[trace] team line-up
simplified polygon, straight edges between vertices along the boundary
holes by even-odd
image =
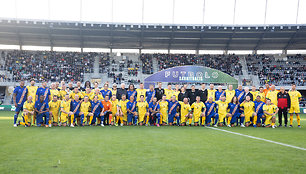
[[[47,87],[47,83],[43,82],[41,87],[34,86],[36,81],[32,80],[29,86],[25,86],[24,81],[20,81],[20,85],[15,88],[13,94],[13,101],[16,108],[14,118],[14,127],[21,125],[28,127],[32,125],[49,127],[54,126],[70,126],[101,125],[99,126],[110,125],[120,126],[127,125],[147,125],[160,127],[160,125],[173,125],[184,126],[194,124],[194,126],[226,126],[230,127],[237,126],[245,127],[251,126],[255,127],[259,126],[276,128],[275,124],[276,120],[275,115],[279,113],[279,122],[281,127],[282,121],[282,113],[285,118],[285,126],[287,126],[287,111],[290,115],[290,127],[292,127],[293,119],[293,114],[296,114],[298,126],[300,128],[299,103],[301,99],[301,94],[296,89],[296,85],[292,83],[292,88],[287,92],[282,86],[279,91],[275,89],[275,86],[266,84],[265,89],[260,86],[258,92],[254,86],[250,92],[248,87],[244,88],[240,85],[234,90],[232,85],[229,85],[227,90],[223,90],[221,86],[216,90],[213,84],[209,84],[209,89],[206,89],[206,84],[201,84],[200,89],[196,90],[194,85],[191,86],[191,91],[186,92],[187,84],[180,87],[176,84],[174,91],[169,83],[167,89],[163,89],[161,83],[157,83],[158,87],[154,89],[154,85],[150,85],[149,89],[144,89],[144,85],[140,83],[139,88],[135,89],[134,85],[131,83],[126,91],[124,83],[118,89],[115,83],[111,90],[108,83],[104,84],[103,89],[99,89],[96,81],[92,89],[90,83],[86,81],[84,89],[81,86],[81,82],[77,82],[77,86],[74,88],[70,82],[66,88],[65,82],[51,84],[50,88]],[[17,120],[18,116],[21,111],[23,120],[17,124]]]

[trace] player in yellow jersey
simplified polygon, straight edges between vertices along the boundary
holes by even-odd
[[[73,112],[70,111],[70,107],[71,103],[69,96],[69,94],[66,94],[64,99],[61,102],[61,117],[60,115],[61,123],[59,123],[63,126],[66,126],[67,125],[68,117],[74,114],[73,113]]]
[[[166,95],[164,95],[163,94],[162,99],[159,103],[160,107],[161,118],[162,116],[161,121],[161,123],[159,124],[165,125],[167,124],[168,116],[168,101],[166,99]]]
[[[288,93],[290,97],[291,101],[290,110],[289,108],[290,120],[290,127],[292,127],[293,121],[293,115],[295,112],[296,116],[299,129],[301,127],[300,122],[300,114],[299,116],[300,111],[299,102],[300,102],[302,98],[301,98],[302,96],[300,92],[296,90],[296,84],[292,84],[292,88]]]
[[[271,85],[271,90],[267,92],[266,98],[269,98],[273,104],[277,106],[278,102],[277,104],[277,95],[279,91],[278,92],[275,88],[275,85]]]
[[[192,114],[193,112],[194,124],[195,126],[199,126],[200,117],[202,117],[203,120],[204,118],[204,125],[205,123],[205,117],[206,107],[204,103],[200,101],[200,96],[196,96],[196,101],[191,105],[191,109],[193,109],[193,110]]]
[[[22,125],[26,127],[30,127],[31,125],[31,116],[35,115],[34,114],[34,110],[35,102],[34,104],[33,99],[31,95],[27,97],[27,101],[25,101],[23,107],[23,111],[22,115],[24,119],[24,122],[19,122],[18,125]]]
[[[172,89],[172,85],[170,84],[168,84],[167,89],[164,89],[164,94],[166,95],[166,99],[168,100],[172,99],[171,98],[174,94]]]
[[[177,96],[176,97],[176,100],[178,100],[178,96],[180,92],[179,86],[177,83],[175,86],[175,90],[173,90],[173,95]]]
[[[145,101],[146,99],[146,94],[147,90],[145,89],[144,88],[144,84],[142,83],[141,82],[138,89],[136,89],[137,95],[137,101],[136,99],[137,102],[140,101],[140,98],[143,94]]]
[[[227,113],[228,107],[228,103],[224,100],[226,100],[226,97],[223,95],[222,95],[220,100],[219,100],[215,102],[218,106],[219,122],[219,126],[221,126],[225,125],[226,120],[225,120]]]
[[[58,89],[57,90],[56,85],[57,84],[53,83],[51,85],[50,93],[51,95],[49,97],[49,101],[51,101],[52,100],[54,95],[55,95],[59,97],[60,95]]]
[[[252,86],[250,93],[253,95],[253,101],[255,101],[257,96],[259,92],[257,91],[255,86]]]
[[[276,127],[275,124],[276,120],[275,116],[278,112],[279,109],[278,108],[276,105],[272,104],[270,99],[266,99],[266,103],[263,107],[263,110],[266,118],[265,123],[266,127],[270,127],[274,128]]]
[[[82,115],[84,115],[84,119],[82,124],[84,127],[85,123],[85,119],[86,117],[87,124],[88,126],[90,118],[91,117],[93,117],[93,113],[89,112],[91,111],[91,104],[89,100],[89,98],[86,94],[84,97],[84,101],[81,103],[80,110],[80,115],[84,114]]]
[[[189,125],[190,127],[192,122],[191,107],[188,102],[188,98],[186,96],[183,100],[183,102],[179,101],[180,107],[180,122],[182,126],[185,126],[187,123],[187,119],[189,123]]]
[[[118,84],[114,83],[111,90],[112,96],[116,95],[115,96],[118,94],[117,93],[117,85]]]
[[[94,95],[92,91],[91,93],[91,90],[88,86],[83,93],[82,91],[83,97],[87,96],[89,98],[87,99],[93,98],[93,94]]]
[[[119,101],[117,100],[116,95],[113,94],[111,98],[111,104],[112,102],[111,106],[111,110],[113,118],[112,122],[115,123],[115,126],[118,126],[119,112],[118,105]]]
[[[62,100],[64,99],[66,94],[67,94],[66,87],[66,86],[67,85],[63,84],[60,89],[59,94],[59,99]]]
[[[137,102],[136,106],[138,109],[138,114],[139,118],[138,116],[139,121],[138,121],[140,126],[144,125],[144,124],[148,125],[149,118],[148,107],[149,107],[148,103],[144,100],[144,96],[142,94],[140,97],[140,101]]]
[[[239,105],[242,107],[243,107],[244,114],[245,120],[245,126],[247,127],[251,124],[251,120],[252,116],[254,121],[255,119],[254,125],[253,123],[253,127],[256,127],[257,115],[255,111],[255,106],[254,102],[250,100],[250,96],[246,96],[246,99]],[[242,122],[241,124],[243,124]]]
[[[225,90],[226,96],[226,102],[229,103],[233,100],[232,99],[235,95],[235,90],[233,90],[233,85],[229,85],[229,88]]]
[[[58,100],[58,96],[57,95],[53,95],[53,99],[49,102],[49,127],[51,127],[52,117],[53,119],[53,126],[58,126],[59,113],[60,109],[61,102],[62,101]]]
[[[263,90],[265,89],[263,87],[259,87],[259,92],[256,94],[258,95],[252,97],[256,99],[256,96],[259,96],[260,96],[262,102],[265,102],[266,96]]]
[[[83,98],[83,94],[81,93],[77,87],[76,86],[70,94],[69,93],[69,98],[73,100],[75,99],[75,95],[78,95],[81,100]]]
[[[122,124],[127,125],[127,102],[130,101],[126,99],[126,95],[124,94],[122,94],[122,98],[119,102],[118,104],[119,108],[119,117],[118,122],[120,119],[121,126],[122,126],[124,125]]]
[[[209,89],[207,91],[207,100],[211,97],[212,97],[213,101],[215,101],[215,94],[216,90],[214,88],[214,84],[210,84]]]
[[[36,97],[36,94],[38,87],[39,86],[35,86],[35,80],[33,79],[31,79],[30,84],[30,86],[27,86],[28,91],[27,96],[28,98],[28,96],[32,96],[32,100],[35,105],[36,99],[35,101]],[[34,111],[33,120],[33,124],[35,124],[36,116],[35,112]]]
[[[92,97],[88,99],[93,100],[94,96],[98,96],[98,100],[102,101],[104,98],[101,93],[99,89],[100,88],[95,88],[93,95],[91,96]]]

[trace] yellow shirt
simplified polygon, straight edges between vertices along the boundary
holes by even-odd
[[[235,90],[225,90],[226,96],[226,102],[229,103],[230,103],[232,99],[235,95]]]
[[[258,96],[262,97],[261,98],[261,101],[264,102],[265,102],[265,97],[266,99],[265,94],[264,92],[260,93],[259,91],[255,97],[253,96],[256,100],[257,95]]]
[[[279,91],[276,90],[272,91],[272,90],[267,93],[266,98],[268,98],[272,101],[270,102],[277,106],[278,102],[277,104],[277,95]]]
[[[198,102],[194,102],[191,106],[192,109],[194,109],[193,113],[195,114],[193,115],[200,116],[201,115],[203,107],[204,108],[205,108],[205,104],[202,102],[196,103]]]
[[[70,110],[71,100],[65,101],[66,100],[62,100],[61,105],[60,107],[64,109],[64,111],[69,112]]]
[[[167,115],[168,111],[168,102],[166,101],[160,101],[159,103],[160,107],[160,111],[162,114],[163,115]]]
[[[54,113],[58,113],[59,112],[60,104],[61,106],[61,101],[59,100],[58,99],[55,103],[52,99],[49,103],[49,107],[50,111]]]
[[[245,102],[240,104],[241,107],[244,107],[244,112],[245,116],[252,116],[253,112],[254,114],[255,105],[253,101],[248,101],[250,102]]]
[[[212,90],[208,89],[207,92],[208,92],[207,97],[207,101],[211,96],[213,99],[214,102],[215,100],[215,94],[216,90],[214,89]]]
[[[119,101],[118,105],[121,109],[123,113],[126,113],[127,111],[127,106],[126,105],[129,100],[126,99],[125,101],[121,100]]]
[[[178,100],[178,96],[180,92],[181,91],[177,91],[173,90],[173,95],[177,96],[176,97],[176,100]]]
[[[35,103],[34,104],[33,99],[31,103],[30,103],[27,101],[26,100],[23,106],[23,109],[25,109],[29,111],[34,111]]]
[[[186,105],[184,102],[179,101],[179,102],[181,106],[181,117],[183,117],[187,115],[191,110],[191,107],[188,102]]]
[[[146,91],[148,90],[144,89],[136,89],[137,95],[137,101],[140,101],[140,96],[143,95],[144,96],[144,100],[146,100]]]
[[[273,104],[267,105],[266,103],[263,107],[263,111],[265,111],[271,114],[275,112],[277,108],[277,106]],[[271,115],[266,115],[266,114],[264,115],[269,116]]]
[[[103,100],[105,98],[100,94],[98,94],[97,97],[98,95],[98,100]],[[92,99],[96,96],[96,94],[94,93],[93,93],[90,99],[90,100],[94,100]]]
[[[112,104],[111,107],[111,111],[113,114],[117,113],[118,102],[117,98],[116,100],[110,100]]]
[[[90,109],[91,105],[92,104],[88,101],[89,102],[82,102],[80,107],[80,111],[84,113],[88,113]]]
[[[32,96],[32,101],[35,102],[36,100],[36,94],[38,87],[36,86],[27,86],[28,91],[27,96],[28,98],[28,96]]]
[[[117,91],[118,90],[115,90],[111,89],[112,95],[113,97],[115,95],[116,97]]]
[[[55,95],[59,97],[60,97],[60,94],[58,90],[56,89],[50,89],[50,95],[51,93],[50,97],[51,95],[51,100],[53,100],[53,96]]]
[[[170,100],[173,95],[174,95],[173,90],[165,89],[164,90],[164,94],[166,95],[166,99]]]
[[[78,98],[83,98],[83,94],[81,92],[75,93],[76,92],[72,92],[69,94],[69,98],[74,99],[75,99],[75,95],[78,95],[80,97]]]
[[[92,95],[93,97],[93,92],[88,93],[84,92],[82,92],[83,97],[88,96],[89,99],[93,98]]]
[[[60,99],[62,100],[66,97],[64,96],[68,93],[64,90],[60,90],[59,93]]]
[[[220,100],[218,100],[217,102],[216,100],[216,104],[218,104],[218,114],[223,114],[224,116],[227,112],[228,107],[228,103],[226,102],[224,102]]]
[[[288,93],[290,97],[291,101],[291,105],[299,105],[299,98],[303,97],[302,96],[300,92],[296,90],[294,91],[290,90]]]
[[[143,102],[137,102],[136,106],[138,107],[138,113],[143,115],[147,112],[147,108],[149,107],[148,103],[145,101]]]
[[[253,101],[255,101],[257,96],[259,93],[258,91],[252,92],[254,91],[250,91],[250,92],[253,96]]]

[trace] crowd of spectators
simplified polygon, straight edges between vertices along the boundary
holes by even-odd
[[[212,68],[217,69],[230,75],[241,75],[242,73],[242,66],[239,62],[239,57],[235,55],[205,55],[185,54],[154,54],[153,57],[157,59],[159,66],[159,70],[161,70],[169,68],[176,66],[193,65],[199,65]]]
[[[306,86],[306,79],[305,81],[306,74],[306,56],[298,55],[281,58],[276,59],[274,56],[260,55],[248,55],[246,58],[249,73],[253,74],[258,75],[261,85],[266,83],[278,85],[289,85],[295,83],[300,86]]]
[[[67,52],[39,51],[18,51],[16,50],[7,52],[5,59],[5,64],[4,69],[12,73],[12,80],[17,81],[21,79],[29,80],[33,78],[38,82],[44,81],[44,80],[53,82],[62,80],[69,81],[83,81],[84,73],[91,73],[93,70],[93,59],[96,53],[89,53]]]
[[[140,55],[140,59],[142,62],[142,73],[145,74],[153,74],[153,59],[152,54],[142,54]]]
[[[108,72],[108,78],[113,78],[113,83],[117,83],[118,84],[122,82],[124,80],[123,75],[122,73],[117,74],[113,72]]]
[[[98,57],[99,56],[100,57],[99,60],[99,73],[104,73],[109,72],[109,68],[111,61],[110,63],[110,58],[109,53],[99,53]]]

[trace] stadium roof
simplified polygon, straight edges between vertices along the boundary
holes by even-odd
[[[102,48],[127,49],[174,49],[197,50],[275,50],[306,49],[306,25],[268,25],[254,26],[206,25],[167,25],[133,24],[123,24],[89,23],[54,21],[4,20],[0,20],[0,44],[25,45],[60,47]]]

